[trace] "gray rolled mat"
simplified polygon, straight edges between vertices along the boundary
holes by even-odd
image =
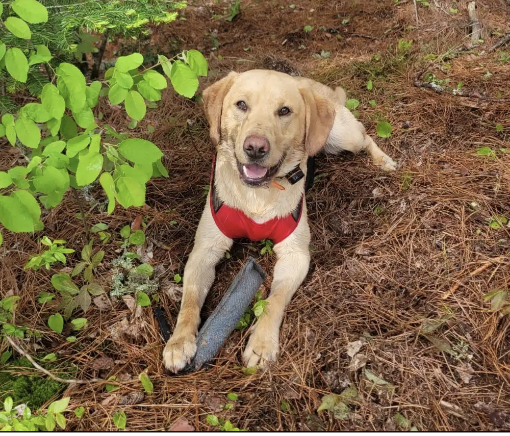
[[[190,372],[198,370],[205,364],[212,360],[216,355],[234,329],[237,323],[247,308],[254,298],[262,283],[265,277],[265,273],[261,267],[257,264],[254,258],[250,257],[242,270],[237,274],[222,300],[203,325],[197,336],[197,351],[195,357],[185,369],[185,371]]]

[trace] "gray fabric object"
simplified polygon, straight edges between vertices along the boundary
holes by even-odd
[[[206,321],[199,332],[197,338],[197,351],[195,356],[191,363],[186,367],[185,371],[196,371],[215,357],[247,308],[254,298],[262,283],[265,277],[265,273],[261,267],[257,264],[254,258],[250,257],[242,270],[237,274],[222,300]]]

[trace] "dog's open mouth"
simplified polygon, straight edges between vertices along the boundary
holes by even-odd
[[[245,183],[251,186],[262,186],[268,184],[274,177],[277,173],[284,159],[282,158],[277,165],[270,167],[265,167],[261,165],[253,163],[249,164],[243,164],[237,159],[237,165],[240,175],[241,180]]]

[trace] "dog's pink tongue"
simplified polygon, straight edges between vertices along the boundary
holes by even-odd
[[[250,164],[246,165],[243,165],[243,169],[245,176],[251,179],[257,179],[261,178],[265,176],[267,172],[267,168],[261,166],[256,164]]]

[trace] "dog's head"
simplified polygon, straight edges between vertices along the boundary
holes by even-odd
[[[300,88],[292,77],[279,72],[264,70],[253,70],[239,74],[234,72],[204,90],[203,99],[206,114],[210,127],[210,135],[218,150],[238,168],[241,180],[246,184],[252,186],[264,186],[275,177],[284,175],[302,161],[306,155],[314,155],[324,146],[334,122],[335,111],[331,102],[307,88]]]

